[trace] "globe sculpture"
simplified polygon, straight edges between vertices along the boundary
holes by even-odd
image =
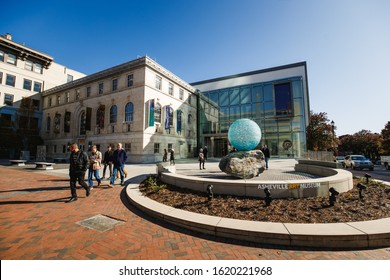
[[[259,143],[261,139],[261,130],[257,123],[249,119],[239,119],[234,121],[230,127],[228,131],[228,138],[232,146],[239,151],[249,151],[254,149]]]

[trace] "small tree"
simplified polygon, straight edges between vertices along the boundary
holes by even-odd
[[[315,113],[311,110],[309,124],[306,130],[307,144],[308,150],[321,151],[331,150],[335,147],[337,143],[335,138],[334,131],[336,127],[330,123],[327,117],[327,113],[322,112],[320,113]]]
[[[385,126],[383,130],[381,131],[381,135],[383,140],[382,145],[383,151],[382,151],[384,155],[390,155],[390,120]]]

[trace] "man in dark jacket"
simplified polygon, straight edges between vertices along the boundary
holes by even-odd
[[[266,169],[268,169],[268,164],[270,157],[270,151],[266,144],[265,144],[262,149],[263,154],[264,154],[266,166]]]
[[[81,186],[86,190],[86,196],[90,196],[90,188],[85,181],[85,173],[89,166],[89,160],[88,156],[84,151],[80,151],[77,144],[73,144],[69,147],[71,152],[70,159],[69,172],[70,180],[71,198],[66,202],[72,202],[78,200],[76,189],[76,182],[78,181]]]
[[[122,145],[123,144],[119,143],[117,145],[117,149],[114,151],[113,156],[113,163],[114,167],[113,168],[113,173],[110,180],[110,183],[107,187],[112,188],[114,184],[118,170],[120,172],[121,184],[122,187],[124,184],[124,167],[128,157],[127,156],[126,151],[122,149]]]
[[[107,167],[109,167],[109,172],[110,176],[108,177],[109,179],[112,175],[113,169],[113,152],[111,146],[108,146],[107,150],[104,155],[103,164],[104,162],[103,177],[104,180],[105,176]]]

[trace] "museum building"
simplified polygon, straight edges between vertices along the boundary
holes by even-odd
[[[88,150],[93,144],[103,153],[108,145],[116,148],[116,143],[121,142],[129,156],[128,163],[149,163],[161,161],[164,149],[174,150],[176,159],[195,157],[200,147],[208,146],[210,157],[222,157],[232,149],[227,136],[229,126],[235,119],[246,118],[254,120],[262,129],[262,140],[259,146],[265,144],[269,146],[272,157],[299,157],[306,149],[306,129],[309,119],[309,108],[307,70],[304,62],[203,81],[189,84],[148,57],[144,57],[113,67],[43,92],[43,110],[41,135],[45,142],[48,158],[67,158],[68,145],[74,142],[78,143],[81,149]]]
[[[245,118],[255,121],[262,130],[262,138],[258,148],[265,144],[270,148],[271,157],[288,158],[299,158],[306,150],[306,128],[309,122],[309,98],[306,61],[293,64],[245,73],[192,83],[200,92],[198,123],[198,143],[200,147],[207,146],[211,156],[222,157],[233,148],[228,141],[228,129],[235,120]],[[216,119],[214,111],[216,107],[218,111],[218,116]]]

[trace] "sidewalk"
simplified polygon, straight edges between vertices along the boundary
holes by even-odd
[[[78,189],[79,200],[73,203],[64,203],[70,195],[67,166],[58,164],[53,171],[37,171],[30,166],[20,167],[0,166],[0,175],[2,179],[0,183],[0,259],[42,259],[73,260],[77,259],[108,260],[126,259],[133,260],[181,260],[190,259],[194,260],[269,259],[273,260],[326,259],[337,259],[352,260],[359,259],[386,260],[390,259],[390,248],[385,248],[370,250],[342,251],[326,251],[263,245],[207,236],[172,226],[148,216],[138,210],[129,203],[123,188],[117,184],[113,189],[95,188],[87,199],[84,189]],[[126,169],[129,173],[126,184],[131,183],[131,178],[143,174],[156,173],[156,164],[141,164],[139,165],[127,165]],[[195,169],[198,163],[194,160],[177,161],[176,169]],[[277,166],[277,162],[271,162],[271,170]],[[281,169],[285,162],[280,162]]]

